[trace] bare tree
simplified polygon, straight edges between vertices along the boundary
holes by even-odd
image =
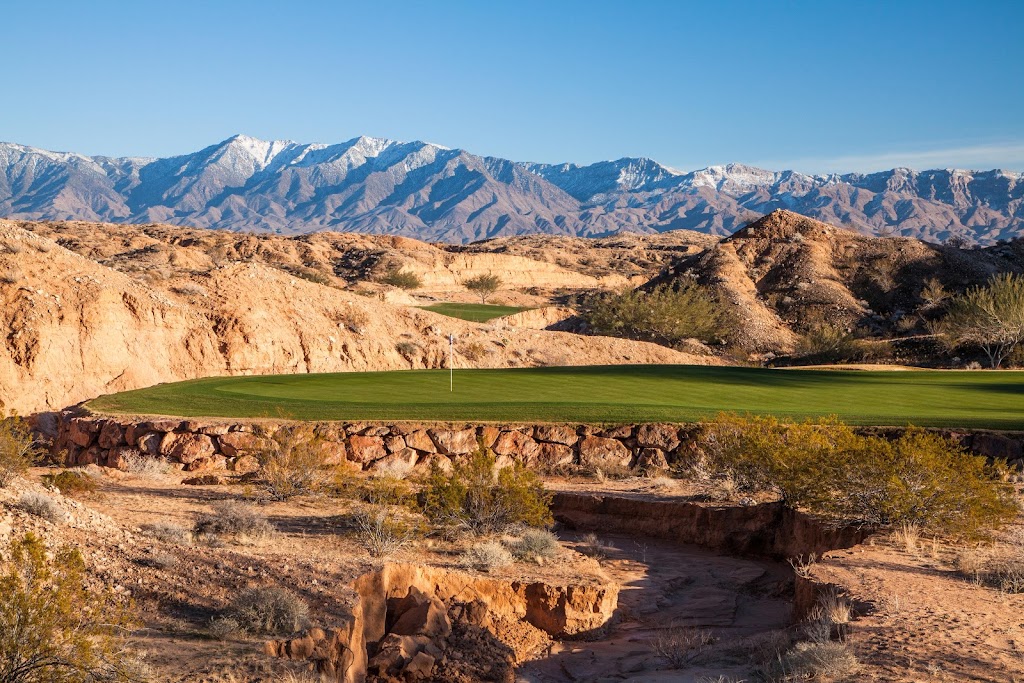
[[[1024,276],[1004,273],[992,278],[987,285],[975,287],[951,301],[948,313],[939,325],[940,332],[955,346],[978,346],[985,353],[992,368],[998,368],[1002,363],[1024,339]]]

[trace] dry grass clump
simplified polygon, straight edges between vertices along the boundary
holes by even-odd
[[[921,534],[919,525],[914,523],[903,522],[896,527],[891,534],[891,538],[894,543],[904,548],[907,553],[914,554],[918,552]]]
[[[514,560],[512,555],[502,544],[495,541],[486,541],[473,545],[465,550],[460,559],[461,565],[485,572],[512,564]]]
[[[852,617],[852,608],[849,602],[833,588],[822,593],[804,625],[804,631],[810,641],[822,643],[835,639],[845,642],[848,626]]]
[[[172,290],[177,293],[186,296],[205,296],[208,294],[207,289],[197,283],[189,282],[185,282],[172,287]]]
[[[157,550],[151,554],[143,557],[138,560],[139,563],[148,567],[163,570],[168,570],[174,568],[178,563],[178,557],[165,551]]]
[[[607,558],[610,553],[615,550],[614,546],[604,543],[595,533],[586,533],[580,539],[578,550],[582,553],[599,561]]]
[[[35,492],[26,492],[19,498],[19,507],[25,511],[31,514],[56,524],[66,522],[66,514],[55,499],[47,495]]]
[[[860,670],[860,664],[847,644],[839,642],[799,642],[790,650],[777,656],[775,660],[764,667],[759,673],[767,683],[790,683],[807,680],[822,681],[846,681]]]
[[[307,604],[292,592],[280,587],[271,586],[246,590],[238,595],[229,605],[222,615],[237,624],[238,630],[247,633],[272,635],[293,633],[306,627],[309,621],[309,609]]]
[[[353,521],[357,536],[360,542],[373,557],[381,559],[391,557],[412,543],[416,536],[416,531],[414,527],[388,510],[379,509],[372,511],[363,511],[355,515]]]
[[[24,275],[20,268],[14,267],[10,267],[0,270],[0,282],[13,285],[19,283],[24,277]]]
[[[515,540],[508,544],[509,549],[515,558],[522,561],[534,561],[539,562],[557,557],[561,549],[558,537],[553,533],[544,529],[527,529]]]
[[[198,515],[194,525],[193,531],[196,536],[212,536],[217,537],[228,536],[242,542],[254,542],[264,540],[273,535],[276,531],[272,524],[252,506],[238,501],[227,500],[212,503],[212,513],[202,513]]]
[[[167,478],[174,470],[174,466],[167,460],[161,457],[149,456],[138,451],[125,453],[121,457],[121,466],[122,470],[141,479],[158,481]]]
[[[166,543],[181,545],[189,543],[192,539],[192,532],[188,529],[179,525],[168,522],[158,522],[141,527],[143,532],[147,535]]]
[[[680,669],[690,663],[708,649],[716,640],[708,630],[676,627],[668,629],[657,636],[651,643],[653,651],[659,656],[667,660],[671,668]]]
[[[1012,543],[986,547],[976,547],[962,548],[957,554],[954,562],[957,571],[965,578],[979,585],[990,587],[1005,593],[1016,594],[1024,593],[1024,545]]]
[[[337,478],[338,466],[331,464],[329,454],[324,440],[310,432],[295,430],[275,435],[273,447],[256,454],[261,466],[260,474],[269,492],[274,498],[283,499],[299,495],[319,494],[328,490]]]

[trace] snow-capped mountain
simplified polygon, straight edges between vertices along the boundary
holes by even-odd
[[[324,229],[405,235],[427,240],[464,242],[497,236],[532,233],[600,236],[625,230],[652,232],[685,228],[716,234],[728,234],[758,216],[780,207],[868,233],[900,234],[938,241],[956,235],[985,244],[1024,232],[1024,181],[1018,172],[934,170],[920,172],[899,168],[879,173],[818,176],[732,164],[683,173],[642,157],[586,165],[519,163],[425,143],[362,137],[332,145],[260,140],[238,135],[192,154],[161,159],[92,157],[48,151],[11,143],[0,143],[0,216],[30,219],[67,219],[139,223],[158,222],[225,229],[300,233]]]

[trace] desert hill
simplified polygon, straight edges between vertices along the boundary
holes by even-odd
[[[681,258],[669,271],[653,279],[648,287],[691,278],[714,289],[735,306],[740,318],[739,344],[750,351],[785,352],[792,349],[800,335],[826,324],[885,338],[922,330],[920,312],[930,304],[923,292],[933,279],[949,293],[958,293],[972,285],[983,283],[996,272],[1024,272],[1024,243],[1020,240],[979,250],[932,244],[909,238],[877,238],[829,225],[786,210],[773,212],[701,252]]]
[[[0,324],[6,332],[0,351],[0,402],[22,413],[56,409],[101,394],[201,376],[442,367],[448,333],[455,333],[461,366],[499,367],[583,363],[701,363],[714,361],[650,344],[501,325],[474,324],[332,287],[335,275],[318,282],[308,279],[310,266],[329,262],[332,236],[287,242],[205,231],[185,232],[162,242],[141,229],[107,233],[101,226],[76,226],[82,233],[70,235],[70,227],[33,226],[0,220]],[[492,259],[516,259],[521,283],[569,284],[579,280],[592,287],[598,279],[525,258],[481,255],[487,266],[494,266]],[[231,257],[264,252],[271,256],[239,261]],[[286,272],[281,266],[300,267],[305,279]],[[433,249],[417,242],[409,250]]]

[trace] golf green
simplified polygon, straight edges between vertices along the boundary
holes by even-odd
[[[683,366],[587,366],[510,369],[455,370],[453,392],[446,369],[300,375],[221,377],[175,383],[100,397],[90,402],[88,407],[101,412],[206,417],[275,417],[309,420],[535,421],[597,422],[694,421],[725,411],[798,417],[832,415],[854,424],[1024,429],[1024,372],[783,370],[731,367]]]
[[[474,322],[485,322],[492,319],[509,315],[530,309],[526,307],[521,307],[468,303],[439,303],[419,308],[448,316]]]

